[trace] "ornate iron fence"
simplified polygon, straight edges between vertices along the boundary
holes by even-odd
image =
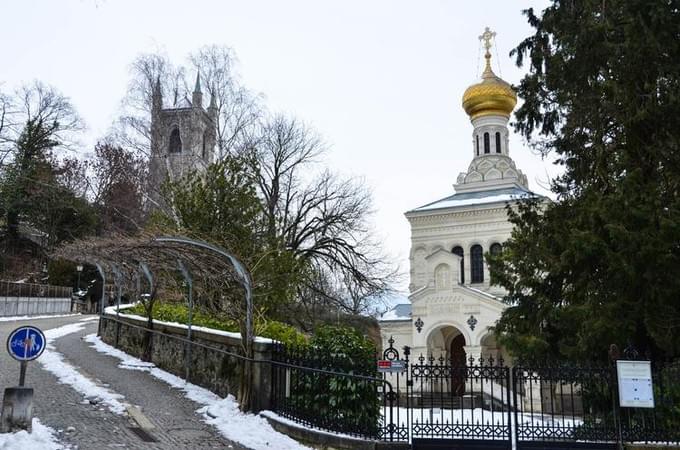
[[[617,441],[617,424],[612,394],[614,386],[612,369],[608,366],[574,366],[559,364],[535,364],[521,363],[514,366],[512,371],[517,448],[536,447],[537,443],[544,442],[547,447],[559,447],[560,443],[584,442],[609,444]]]
[[[340,355],[325,355],[308,348],[287,348],[282,345],[277,345],[272,358],[272,409],[282,416],[306,426],[372,440],[400,441],[398,432],[391,419],[397,399],[390,383],[376,376],[375,365],[369,368],[352,365],[351,360]],[[387,421],[382,415],[387,412]]]
[[[510,369],[501,358],[490,357],[464,360],[421,355],[412,360],[408,346],[401,352],[390,345],[379,358],[385,367],[398,367],[377,377],[372,368],[352,366],[342,355],[319,355],[309,350],[277,348],[272,362],[274,384],[273,409],[281,415],[304,425],[363,438],[412,444],[414,449],[424,448],[575,449],[615,449],[622,442],[680,444],[680,363],[653,366],[656,407],[652,410],[619,408],[616,370],[613,365],[597,366],[518,362]]]

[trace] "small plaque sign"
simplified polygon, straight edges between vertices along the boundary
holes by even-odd
[[[405,371],[406,367],[406,362],[403,360],[378,360],[378,371],[382,373],[390,373],[401,372]]]
[[[654,408],[654,404],[653,385],[651,371],[651,363],[648,361],[633,361],[617,360],[617,371],[619,391],[619,399],[621,407],[641,408]]]

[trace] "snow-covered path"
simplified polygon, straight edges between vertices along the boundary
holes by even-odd
[[[0,335],[7,336],[12,329],[25,324],[35,325],[45,331],[50,345],[38,362],[29,363],[26,380],[26,385],[34,388],[34,415],[45,428],[37,426],[38,434],[18,433],[12,436],[6,435],[2,439],[14,439],[7,442],[0,440],[0,450],[19,450],[128,448],[137,449],[179,449],[212,448],[245,449],[245,447],[227,439],[214,427],[206,423],[204,416],[195,412],[201,406],[188,399],[180,392],[148,374],[120,369],[118,360],[98,352],[82,340],[82,336],[96,332],[97,321],[77,316],[0,323]],[[0,352],[0,382],[5,386],[17,385],[19,365],[4,352]],[[140,434],[139,416],[146,419],[151,428]],[[29,445],[28,437],[36,442]],[[49,440],[51,429],[54,436]]]
[[[275,431],[264,418],[251,414],[245,414],[239,411],[237,401],[230,395],[226,398],[222,398],[202,387],[189,383],[176,376],[131,356],[103,342],[94,333],[83,338],[88,342],[99,352],[109,355],[120,360],[119,368],[146,372],[164,382],[170,386],[183,392],[186,397],[202,406],[196,411],[202,414],[206,423],[213,425],[228,439],[233,440],[254,450],[266,449],[289,450],[308,450],[308,447],[303,446],[287,436]]]

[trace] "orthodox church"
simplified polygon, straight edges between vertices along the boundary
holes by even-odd
[[[508,121],[517,101],[515,92],[509,84],[494,74],[491,68],[491,42],[495,34],[487,28],[480,38],[484,43],[486,64],[480,82],[467,88],[463,94],[462,105],[472,124],[471,163],[457,178],[453,194],[404,213],[411,228],[409,304],[400,304],[384,314],[379,320],[384,348],[388,348],[390,338],[394,339],[393,347],[399,349],[408,344],[413,355],[429,355],[463,363],[470,358],[507,356],[498,346],[490,329],[500,316],[506,305],[501,301],[505,290],[492,284],[484,254],[501,252],[504,241],[510,237],[512,225],[508,220],[506,206],[528,196],[541,197],[529,190],[527,178],[516,166],[510,155]]]

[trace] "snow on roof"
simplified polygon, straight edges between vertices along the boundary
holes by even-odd
[[[382,322],[385,321],[396,321],[411,320],[411,304],[409,303],[396,304],[392,309],[391,309],[381,315],[381,316],[378,320]]]
[[[506,188],[483,191],[458,193],[414,209],[409,212],[415,212],[424,211],[447,208],[454,208],[466,206],[496,203],[506,202],[542,196],[527,190],[517,187]]]

